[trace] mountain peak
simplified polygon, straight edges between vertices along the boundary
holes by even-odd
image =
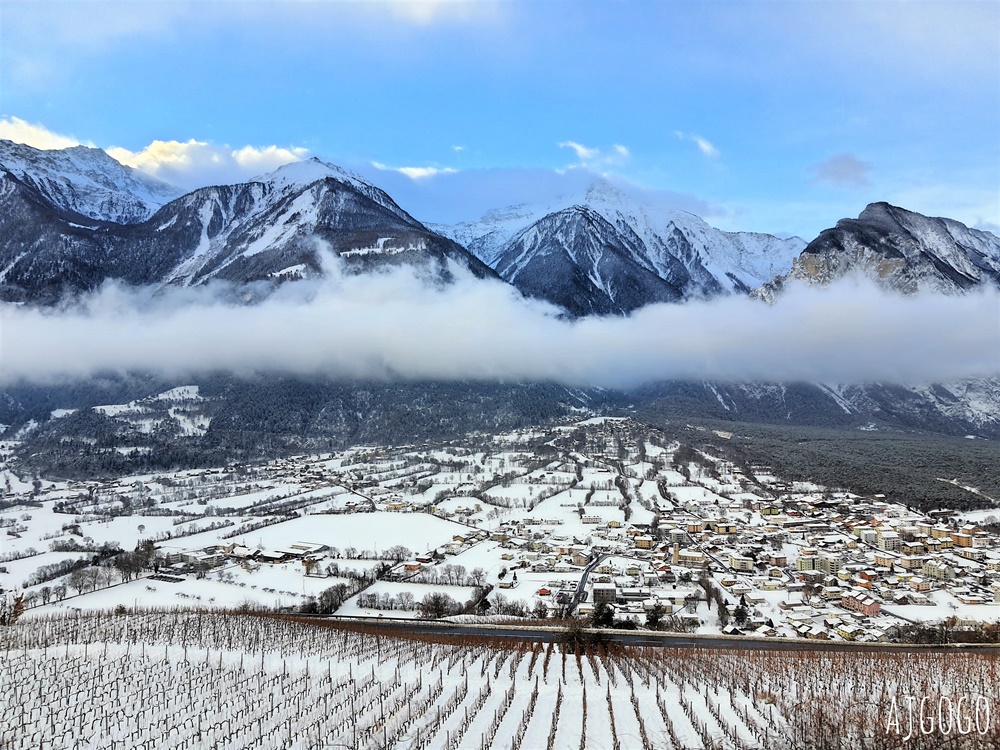
[[[123,166],[103,149],[95,147],[86,146],[81,144],[60,150],[62,153],[91,160],[98,163],[114,163]]]
[[[908,218],[927,218],[915,213],[890,204],[887,202],[881,201],[868,204],[859,215],[857,220],[892,231],[898,231],[902,220],[904,221]]]
[[[624,192],[614,186],[604,178],[596,178],[590,185],[586,191],[585,200],[589,203],[603,203],[608,202],[621,203],[629,200]]]
[[[357,175],[336,165],[325,162],[316,157],[310,158],[285,164],[271,172],[257,177],[253,181],[258,182],[269,183],[279,188],[292,187],[303,188],[323,179],[332,178],[356,187],[370,188],[372,186]]]
[[[850,273],[867,276],[886,288],[909,294],[924,291],[959,294],[978,286],[1000,286],[1000,239],[989,233],[971,229],[956,220],[930,217],[882,202],[868,204],[857,219],[841,219],[833,229],[825,230],[807,246],[787,277],[814,283],[824,283]]]
[[[90,218],[117,223],[133,223],[145,220],[158,208],[182,194],[182,190],[152,176],[122,164],[101,149],[81,145],[63,149],[43,150],[6,140],[0,140],[0,167],[39,193],[55,206]]]
[[[654,275],[670,288],[670,293],[647,299],[703,298],[726,293],[746,293],[787,271],[806,243],[798,238],[782,238],[760,234],[723,232],[713,228],[698,216],[677,206],[674,194],[662,195],[600,177],[591,180],[585,189],[546,204],[524,204],[485,214],[481,220],[438,229],[462,244],[507,280],[531,296],[541,297],[582,315],[585,311],[567,301],[566,295],[573,291],[563,282],[572,269],[548,266],[550,289],[544,288],[544,279],[533,279],[528,290],[523,270],[531,261],[531,254],[544,253],[553,248],[571,247],[578,238],[591,235],[599,242],[620,248],[620,257],[627,255],[634,266]],[[578,268],[589,283],[611,287],[610,266],[598,264],[592,268]],[[587,295],[590,312],[623,312],[634,307],[633,303],[605,305],[602,310],[595,293]],[[535,272],[542,273],[542,265],[535,265]],[[584,257],[573,252],[566,257]]]
[[[331,179],[348,186],[360,194],[377,203],[406,221],[418,224],[412,217],[396,204],[388,194],[353,172],[315,157],[311,157],[300,161],[290,162],[267,174],[255,178],[252,182],[269,184],[279,191],[285,192],[289,191],[300,192],[320,181]]]

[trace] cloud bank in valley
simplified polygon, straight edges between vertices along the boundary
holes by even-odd
[[[429,285],[408,268],[360,276],[343,274],[337,262],[330,259],[325,279],[287,284],[258,305],[234,303],[233,290],[220,287],[136,291],[109,284],[76,306],[55,311],[5,305],[0,320],[0,378],[4,381],[82,377],[105,371],[154,371],[176,376],[217,370],[282,372],[350,379],[419,379],[556,382],[574,386],[632,387],[650,381],[672,379],[926,383],[1000,373],[1000,294],[995,290],[958,297],[889,295],[869,283],[844,281],[827,288],[793,286],[773,305],[737,296],[681,305],[655,304],[637,311],[629,318],[560,319],[549,305],[524,299],[504,283],[464,278],[443,288]]]

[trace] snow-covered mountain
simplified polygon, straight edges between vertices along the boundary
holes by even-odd
[[[684,296],[684,284],[688,280],[681,269],[666,280],[642,261],[644,247],[640,238],[628,230],[620,231],[596,212],[584,206],[574,206],[544,217],[519,233],[495,260],[494,270],[526,296],[548,300],[577,318],[593,314],[624,314],[650,303],[680,301]]]
[[[887,384],[735,383],[677,381],[657,383],[626,393],[597,389],[570,389],[551,384],[356,382],[266,374],[243,378],[225,372],[174,381],[130,375],[111,375],[69,384],[15,384],[0,393],[0,423],[12,425],[1,436],[22,441],[17,452],[23,468],[63,477],[91,477],[102,474],[147,472],[169,467],[213,465],[362,444],[397,444],[528,426],[587,413],[655,415],[679,422],[708,418],[727,422],[814,426],[852,431],[926,432],[1000,440],[1000,378],[971,379],[946,385],[904,386]]]
[[[0,141],[0,299],[52,305],[113,278],[134,285],[195,285],[218,279],[238,284],[273,283],[322,274],[321,247],[338,255],[349,272],[362,272],[401,262],[428,268],[436,278],[447,278],[456,265],[482,277],[502,277],[526,295],[550,301],[570,315],[625,314],[651,302],[677,302],[728,294],[776,295],[787,278],[825,283],[849,272],[866,273],[904,294],[929,290],[957,293],[986,284],[1000,284],[1000,239],[947,219],[933,219],[884,204],[872,204],[855,220],[843,220],[813,241],[716,230],[691,213],[660,206],[598,181],[583,193],[545,205],[522,205],[491,212],[475,223],[427,227],[400,207],[385,192],[349,172],[315,159],[291,164],[246,183],[201,188],[185,194],[123,166],[96,149],[78,148],[47,152]],[[665,398],[699,412],[744,419],[934,430],[1000,436],[1000,382],[995,378],[924,387],[689,383],[658,384],[642,398]],[[371,397],[367,383],[313,399],[339,404],[319,410],[333,421],[317,422],[306,431],[325,440],[332,434],[373,441],[395,429],[391,409],[349,427]],[[378,396],[402,414],[410,403],[426,403],[417,421],[435,423],[456,406],[455,388],[423,384],[385,388]],[[538,392],[513,388],[489,390],[490,409],[500,413],[536,412]],[[212,430],[249,422],[270,390],[236,390],[228,402],[244,404],[229,421],[222,406]],[[82,433],[111,419],[108,414],[81,412],[59,422],[59,431],[77,425]],[[10,423],[42,422],[34,413],[10,408]],[[562,410],[564,389],[555,389],[541,401]],[[484,396],[472,386],[462,408],[473,411]],[[40,414],[81,405],[54,399]],[[164,391],[160,388],[104,403],[124,403]],[[478,429],[464,414],[452,424]],[[600,398],[625,401],[634,395],[604,394]]]
[[[786,271],[807,243],[799,238],[783,239],[766,234],[721,232],[689,212],[651,205],[616,188],[604,180],[596,180],[585,193],[543,206],[520,205],[488,213],[478,221],[433,228],[461,243],[526,295],[550,301],[574,315],[599,314],[626,314],[650,302],[679,301],[731,293],[747,293]]]
[[[124,224],[144,221],[163,205],[183,194],[183,190],[137,170],[124,166],[100,149],[80,146],[59,150],[42,150],[0,139],[0,171],[9,173],[26,185],[34,189],[54,207],[92,219]]]
[[[446,277],[452,261],[480,276],[497,274],[528,296],[547,300],[573,316],[627,313],[652,302],[677,302],[734,293],[773,297],[790,278],[823,284],[847,273],[861,273],[905,294],[921,290],[957,292],[983,284],[1000,284],[1000,238],[947,219],[930,218],[882,203],[870,204],[857,219],[843,219],[807,245],[802,239],[716,230],[694,214],[660,205],[598,179],[585,192],[542,205],[519,205],[491,211],[474,223],[425,226],[397,205],[389,195],[354,174],[316,159],[293,163],[246,183],[201,188],[183,195],[176,188],[118,163],[100,149],[81,147],[47,151],[0,140],[0,298],[52,304],[65,293],[91,289],[112,277],[134,284],[198,284],[214,279],[241,283],[305,278],[321,273],[320,246],[330,247],[350,269],[362,271],[390,263],[430,264]]]
[[[138,285],[173,284],[190,285],[218,279],[240,284],[307,277],[321,273],[320,255],[324,246],[340,256],[349,270],[363,271],[389,264],[406,263],[429,267],[434,274],[447,279],[452,262],[478,276],[494,276],[492,271],[456,243],[434,233],[400,208],[386,193],[343,170],[314,159],[289,165],[251,182],[201,188],[166,203],[146,220],[134,223],[115,223],[112,214],[96,216],[97,222],[68,211],[38,186],[46,181],[19,177],[12,171],[0,171],[0,298],[52,303],[64,294],[90,290],[110,278]]]
[[[907,294],[925,291],[954,294],[984,285],[1000,286],[1000,238],[988,232],[972,229],[959,222],[944,218],[931,218],[882,202],[869,204],[856,219],[841,219],[834,228],[825,230],[803,250],[786,276],[760,291],[766,297],[778,291],[786,280],[795,280],[823,284],[852,273],[871,278],[886,288]]]
[[[271,279],[308,277],[320,273],[320,241],[341,257],[349,268],[363,270],[389,263],[430,263],[444,273],[449,259],[478,275],[493,275],[485,266],[455,243],[433,233],[399,207],[384,192],[337,167],[314,159],[282,166],[277,171],[247,183],[198,189],[163,207],[128,239],[122,255],[139,248],[141,259],[128,258],[129,267],[148,258],[160,263],[143,275],[170,283],[187,285],[218,279],[241,283]]]

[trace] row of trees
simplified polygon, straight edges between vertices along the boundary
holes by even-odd
[[[25,588],[68,576],[66,581],[55,586],[45,586],[25,594],[25,602],[28,607],[64,599],[69,588],[79,594],[112,585],[119,581],[130,581],[144,570],[158,571],[164,560],[151,541],[146,541],[133,551],[125,552],[111,542],[87,551],[92,555],[75,559],[65,560],[38,568],[24,583]]]
[[[404,591],[395,595],[388,593],[370,593],[358,595],[357,604],[359,608],[389,611],[397,610],[406,611],[412,611],[418,609],[421,605],[416,599],[413,593],[408,591]]]
[[[337,611],[343,604],[348,599],[369,586],[374,581],[374,577],[363,576],[346,583],[339,583],[326,589],[317,597],[311,597],[299,608],[300,612],[307,614],[331,614]]]
[[[442,617],[461,614],[482,614],[488,611],[491,606],[487,597],[491,587],[477,587],[470,598],[464,603],[459,602],[443,592],[433,592],[426,594],[420,602],[418,607],[421,617],[429,619],[438,619]]]
[[[461,614],[483,614],[490,611],[492,605],[487,597],[493,587],[487,586],[474,588],[471,596],[464,603],[443,592],[430,592],[418,601],[412,592],[404,591],[395,595],[387,593],[371,593],[358,595],[357,604],[360,608],[389,611],[419,611],[421,618],[438,619],[443,617]],[[498,597],[504,606],[507,602],[502,597]],[[519,610],[523,617],[523,604]],[[507,615],[507,607],[503,606]]]
[[[337,562],[327,563],[323,570],[328,577],[338,577],[354,579],[374,580],[383,576],[392,566],[387,562],[382,562],[370,570],[364,570],[360,571],[351,567],[342,568]],[[307,575],[317,575],[320,568],[320,561],[312,558],[307,558],[302,561]]]
[[[346,547],[342,550],[337,547],[331,547],[326,554],[333,559],[387,560],[391,560],[397,562],[404,560],[410,557],[412,553],[410,549],[402,545],[395,545],[381,552],[377,550],[360,550],[353,546]]]
[[[467,573],[465,566],[454,564],[446,564],[425,569],[409,580],[416,582],[439,585],[482,586],[486,578],[486,571],[478,566]]]

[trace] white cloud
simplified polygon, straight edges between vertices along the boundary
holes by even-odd
[[[448,167],[441,168],[432,166],[422,167],[393,167],[377,162],[371,162],[372,166],[381,171],[388,171],[397,172],[404,175],[413,180],[420,180],[444,174],[455,174],[458,170]]]
[[[962,296],[923,295],[908,298],[879,291],[873,284],[843,281],[826,288],[792,285],[773,307],[739,296],[681,305],[653,304],[627,317],[594,318],[571,322],[557,319],[548,305],[525,300],[504,283],[463,277],[443,289],[432,288],[405,267],[384,274],[344,275],[330,256],[325,280],[286,285],[258,306],[229,303],[217,288],[169,289],[157,294],[109,286],[86,300],[82,308],[47,311],[7,304],[0,308],[6,325],[1,379],[83,376],[106,370],[152,370],[180,374],[226,369],[367,378],[553,381],[569,385],[632,386],[646,381],[676,378],[832,382],[932,382],[1000,373],[1000,332],[994,319],[1000,296],[996,290]]]
[[[477,2],[462,0],[368,0],[367,7],[387,8],[395,18],[421,26],[443,22],[471,22],[488,23],[495,22],[501,17],[500,13],[504,10],[503,3]]]
[[[307,158],[310,154],[306,148],[286,148],[273,145],[263,147],[245,146],[238,149],[190,139],[186,142],[174,141],[154,141],[141,151],[131,151],[125,148],[113,147],[106,150],[112,157],[122,163],[184,187],[194,188],[212,184],[225,184],[242,181],[273,170],[285,164]]]
[[[584,168],[600,172],[609,168],[623,165],[632,157],[628,148],[620,144],[614,144],[607,150],[597,147],[589,147],[575,141],[568,140],[557,143],[558,148],[569,148],[574,152],[578,160],[577,164],[571,165],[567,168]]]
[[[701,152],[705,155],[711,157],[715,157],[719,156],[719,150],[709,141],[699,136],[693,136],[693,139]]]
[[[435,175],[433,179],[413,179],[396,170],[379,169],[371,163],[345,165],[369,181],[383,189],[404,209],[422,222],[449,224],[477,220],[488,212],[513,206],[563,206],[582,200],[588,188],[599,177],[648,205],[686,211],[708,218],[722,216],[725,209],[691,194],[644,188],[617,174],[601,173],[581,166],[563,170],[512,167],[496,168],[471,168]]]
[[[82,142],[74,136],[55,133],[42,125],[29,123],[20,118],[11,116],[0,118],[0,138],[44,150],[62,149],[80,145],[92,146],[93,144]]]
[[[258,147],[248,145],[237,149],[192,139],[185,142],[155,140],[142,150],[134,151],[120,147],[106,148],[107,153],[121,163],[186,188],[196,188],[211,184],[225,184],[246,180],[274,170],[287,163],[302,160],[310,156],[309,150],[301,147],[281,147],[274,145]],[[56,133],[39,124],[29,123],[20,118],[11,116],[0,119],[0,138],[45,150],[62,149],[79,145],[94,146],[93,142],[84,142],[74,136]]]
[[[193,139],[186,142],[156,140],[140,152],[135,152],[119,147],[112,147],[106,150],[111,156],[123,164],[155,174],[164,168],[179,169],[189,169],[202,155],[210,153],[212,149],[207,142],[200,142]]]
[[[810,167],[810,171],[814,173],[814,182],[819,183],[824,183],[842,187],[860,188],[870,185],[869,174],[872,165],[849,153],[842,153],[833,156],[821,162]]]
[[[402,167],[396,170],[413,179],[421,179],[436,176],[434,175],[455,173],[457,171],[453,168],[417,167]]]
[[[712,158],[718,157],[720,153],[719,149],[707,139],[697,134],[689,134],[682,131],[674,131],[675,136],[681,140],[693,142],[697,147],[701,153],[707,157]]]
[[[285,164],[305,159],[310,155],[309,150],[301,147],[285,148],[272,145],[261,148],[246,146],[232,152],[232,156],[239,165],[253,170],[272,171]]]
[[[593,160],[601,154],[600,150],[596,148],[590,148],[573,141],[564,141],[557,144],[559,148],[569,148],[574,151],[578,159],[582,162]]]

